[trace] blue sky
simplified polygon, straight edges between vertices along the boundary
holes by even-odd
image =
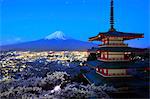
[[[48,35],[56,31],[63,31],[67,35],[80,40],[87,41],[89,37],[95,36],[100,32],[108,31],[109,27],[110,3],[110,0],[0,0],[0,9],[1,7],[0,14],[0,44],[7,44],[19,42],[23,42],[37,40],[43,38]],[[149,23],[149,0],[114,0],[115,8],[115,26],[116,30],[124,32],[140,33],[144,33],[145,37],[144,39],[135,40],[131,40],[129,45],[137,47],[145,47],[149,46],[149,27],[148,29]]]

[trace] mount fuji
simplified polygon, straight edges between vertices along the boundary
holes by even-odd
[[[50,50],[55,51],[71,51],[78,50],[80,51],[89,49],[93,47],[97,47],[97,44],[95,44],[88,42],[77,40],[74,39],[65,35],[62,31],[57,31],[49,35],[44,38],[39,40],[33,41],[22,43],[9,45],[1,46],[0,49],[2,51],[11,51],[9,50],[18,51],[46,51]]]
[[[71,38],[66,36],[62,31],[57,31],[45,37],[45,39],[49,40],[52,39],[59,39],[64,40],[71,39]]]

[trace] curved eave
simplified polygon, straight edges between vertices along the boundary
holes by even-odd
[[[125,47],[102,47],[100,48],[96,51],[103,52],[144,52],[144,50],[139,48]]]
[[[145,61],[138,61],[124,62],[105,62],[97,60],[95,61],[88,61],[85,63],[89,66],[93,67],[94,68],[99,67],[99,68],[114,69],[127,69],[131,68],[135,69],[136,68],[137,69],[149,67],[149,62]]]
[[[138,36],[130,36],[125,38],[125,37],[122,39],[127,40],[140,38],[144,38],[144,34],[142,34]]]
[[[89,38],[89,41],[100,41],[101,39],[97,36]]]
[[[140,38],[144,38],[144,34],[140,34],[128,33],[118,32],[118,35],[117,33],[113,34],[114,33],[110,34],[112,33],[99,33],[97,36],[89,38],[89,41],[100,41],[104,38],[115,37],[120,37],[124,39],[122,40],[127,40]]]

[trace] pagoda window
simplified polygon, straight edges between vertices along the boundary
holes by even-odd
[[[105,70],[104,68],[104,74],[108,73],[107,72],[106,68]]]
[[[98,68],[96,68],[97,73],[98,72]]]
[[[108,42],[108,38],[103,38],[102,40],[103,44],[107,44]]]
[[[102,73],[102,69],[100,69],[101,74]]]
[[[101,54],[101,58],[105,58],[105,53],[103,51]]]
[[[109,58],[108,57],[107,53],[106,55],[105,53],[105,59]]]
[[[101,58],[103,58],[103,54],[101,52]]]
[[[105,44],[108,44],[108,40],[105,40]]]
[[[131,52],[125,52],[125,54],[131,54]]]

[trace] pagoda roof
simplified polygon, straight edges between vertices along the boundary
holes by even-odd
[[[125,47],[101,47],[99,48],[94,48],[87,50],[90,52],[104,51],[115,52],[143,52],[146,50],[144,49],[139,48]]]
[[[129,69],[127,68],[131,69],[129,68],[136,69],[137,69],[149,67],[149,62],[147,61],[136,61],[122,62],[106,62],[98,60],[94,60],[96,61],[87,61],[86,63],[88,66],[96,68],[96,67],[103,68],[112,69],[110,68],[115,69]]]
[[[144,36],[144,34],[138,33],[132,33],[120,32],[115,30],[111,31],[111,30],[107,32],[101,32],[96,36],[89,38],[89,41],[99,41],[103,39],[103,38],[116,37],[121,37],[124,39],[122,40],[126,40],[138,38],[143,38]]]
[[[97,51],[104,51],[117,52],[139,52],[144,50],[140,48],[124,47],[99,47],[101,48],[97,49]]]

